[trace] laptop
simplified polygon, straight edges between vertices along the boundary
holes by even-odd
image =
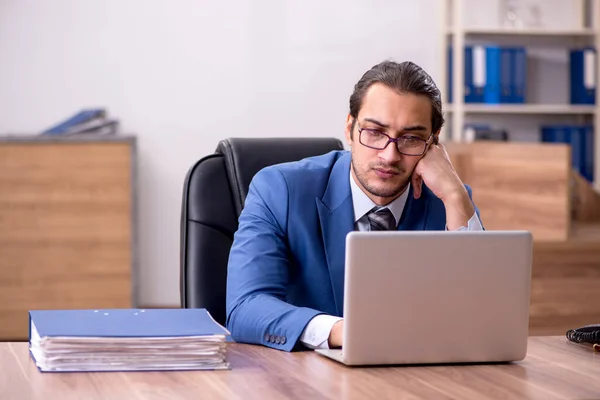
[[[350,232],[346,239],[346,263],[345,267],[343,349],[316,349],[318,353],[347,365],[382,365],[510,362],[524,359],[527,349],[533,240],[530,232],[524,231],[382,231],[378,232]]]

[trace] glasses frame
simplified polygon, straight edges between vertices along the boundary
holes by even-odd
[[[419,138],[414,138],[425,143],[425,147],[423,151],[419,154],[408,154],[400,150],[398,144],[399,141],[405,138],[402,136],[395,138],[390,137],[388,134],[380,130],[371,129],[367,128],[361,128],[358,120],[356,120],[357,128],[359,135],[359,143],[364,146],[376,150],[382,150],[386,149],[389,144],[393,142],[395,145],[397,151],[401,154],[408,156],[414,156],[416,157],[424,155],[427,151],[431,140],[434,136],[433,131],[426,140]],[[382,134],[388,138],[387,142],[382,148],[370,146],[363,143],[362,138],[362,131],[377,131],[377,133]]]

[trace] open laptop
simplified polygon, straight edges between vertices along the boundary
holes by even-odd
[[[531,233],[524,231],[450,232],[446,231],[386,231],[382,232],[350,232],[346,239],[346,263],[345,267],[343,349],[315,350],[321,354],[348,365],[419,364],[501,362],[519,361],[525,357],[527,348],[532,254],[533,241]]]

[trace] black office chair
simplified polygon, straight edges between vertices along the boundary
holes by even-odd
[[[192,166],[185,178],[183,194],[181,221],[180,268],[180,284],[181,308],[206,308],[219,323],[224,324],[226,319],[225,300],[228,256],[251,180],[258,171],[267,166],[279,163],[299,160],[306,157],[324,154],[330,151],[343,149],[342,141],[331,138],[232,138],[220,142],[215,153],[201,159]]]

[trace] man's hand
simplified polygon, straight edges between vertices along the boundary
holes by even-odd
[[[447,218],[447,230],[455,230],[462,226],[467,226],[469,220],[475,212],[474,207],[462,182],[453,167],[446,151],[442,144],[434,144],[430,146],[425,154],[417,164],[412,174],[411,181],[413,188],[414,198],[417,199],[421,196],[423,181],[435,196],[441,199],[445,206]]]
[[[338,348],[342,347],[343,335],[343,320],[340,320],[334,324],[330,333],[328,341],[329,348]]]

